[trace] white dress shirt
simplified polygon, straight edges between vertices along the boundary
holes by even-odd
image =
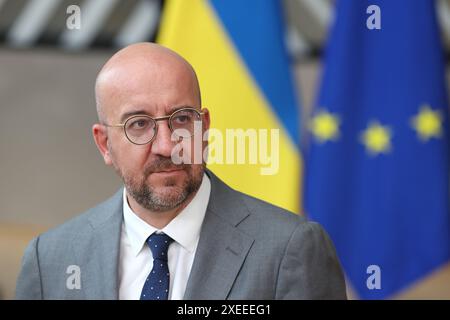
[[[146,239],[154,232],[162,232],[174,239],[168,250],[168,264],[170,276],[169,300],[179,300],[183,299],[198,243],[201,227],[209,200],[211,188],[210,180],[205,173],[201,185],[192,201],[167,225],[161,231],[148,224],[137,216],[131,209],[128,203],[125,188],[123,195],[123,218],[120,248],[119,277],[119,300],[139,300],[144,283],[153,266],[153,259],[151,251],[146,244]]]

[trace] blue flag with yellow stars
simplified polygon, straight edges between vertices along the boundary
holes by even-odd
[[[306,151],[305,210],[312,220],[320,222],[330,234],[335,244],[349,284],[359,298],[366,299],[392,298],[406,288],[420,282],[425,277],[449,261],[450,253],[449,188],[449,153],[448,98],[446,93],[444,56],[435,14],[434,0],[374,0],[368,1],[339,0],[337,4],[335,19],[327,46],[321,87],[309,126],[311,137]]]

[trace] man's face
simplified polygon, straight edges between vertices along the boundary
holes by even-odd
[[[157,134],[149,144],[143,145],[135,145],[127,139],[122,128],[106,128],[107,140],[107,147],[111,164],[122,178],[128,192],[138,204],[147,209],[156,212],[168,211],[178,207],[197,191],[201,183],[204,171],[204,164],[185,164],[177,165],[172,161],[171,156],[173,149],[177,143],[181,144],[183,153],[193,160],[193,138],[185,138],[180,141],[172,141],[168,121],[157,121]],[[198,96],[197,84],[190,70],[181,67],[170,72],[163,68],[154,68],[148,73],[143,73],[137,70],[133,77],[122,79],[126,73],[120,72],[112,77],[112,85],[107,85],[102,95],[102,102],[105,107],[106,123],[111,124],[124,123],[131,114],[143,114],[155,117],[170,115],[176,110],[183,107],[194,107],[200,111],[200,100]],[[206,117],[202,116],[202,135],[209,125],[209,116],[206,109]]]

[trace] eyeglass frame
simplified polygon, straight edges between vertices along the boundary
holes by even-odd
[[[158,128],[157,121],[168,120],[168,126],[172,133],[174,132],[170,120],[176,113],[187,110],[196,112],[200,117],[200,121],[202,121],[201,116],[205,114],[205,111],[200,111],[195,108],[191,107],[184,107],[174,111],[172,114],[166,116],[154,117],[144,114],[139,114],[133,115],[127,118],[123,123],[119,124],[111,124],[103,123],[101,124],[107,127],[122,127],[125,135],[128,140],[133,144],[138,145],[145,145],[151,143],[156,137],[158,132]],[[150,119],[154,121],[155,125],[155,132],[152,138],[148,142],[144,143],[136,143],[131,140],[128,136],[126,129],[126,125],[128,121],[132,119],[138,117],[145,117]],[[190,137],[194,136],[194,132]],[[189,138],[188,136],[183,138]]]

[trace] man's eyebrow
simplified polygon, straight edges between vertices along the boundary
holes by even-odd
[[[169,114],[170,114],[178,110],[186,108],[194,108],[193,106],[185,105],[181,105],[177,106],[174,106],[169,109]]]
[[[130,111],[125,113],[121,116],[120,121],[120,122],[124,123],[122,122],[124,121],[130,117],[136,115],[148,115],[146,111],[144,110],[137,110],[133,111]]]

